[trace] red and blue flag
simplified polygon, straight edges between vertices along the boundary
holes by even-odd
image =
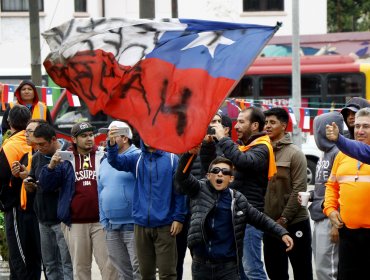
[[[299,126],[302,130],[303,131],[310,131],[311,124],[310,111],[309,109],[305,108],[300,108],[300,121]]]
[[[92,114],[102,111],[115,118],[127,121],[136,128],[145,142],[156,148],[177,153],[184,152],[197,145],[202,141],[209,123],[225,99],[266,44],[277,30],[279,26],[264,26],[200,20],[172,19],[157,21],[141,19],[137,20],[115,19],[75,19],[42,34],[50,46],[51,52],[44,62],[47,72],[56,83],[81,97],[88,107]]]
[[[43,102],[48,106],[53,106],[53,99],[52,92],[52,88],[48,87],[43,87],[41,88],[42,96],[42,102]]]

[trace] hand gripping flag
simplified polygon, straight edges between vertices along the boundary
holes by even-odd
[[[224,100],[235,86],[264,46],[277,30],[278,26],[264,26],[197,20],[173,19],[154,21],[141,19],[140,20],[113,19],[74,19],[59,26],[46,31],[43,35],[50,47],[51,52],[43,63],[47,72],[56,83],[81,97],[93,115],[101,110],[114,118],[126,120],[136,128],[144,141],[153,147],[176,153],[184,152],[199,144],[205,135],[208,124]]]

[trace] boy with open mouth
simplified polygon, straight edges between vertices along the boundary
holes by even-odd
[[[211,162],[206,178],[198,181],[190,172],[192,163],[199,150],[199,146],[186,153],[181,158],[175,176],[176,184],[178,191],[189,196],[190,200],[191,217],[188,238],[188,246],[191,251],[193,260],[192,267],[192,276],[193,280],[239,279],[239,265],[243,252],[243,243],[245,228],[247,223],[279,237],[287,246],[287,252],[293,248],[293,240],[288,234],[287,230],[249,204],[247,200],[240,192],[230,189],[229,185],[234,179],[233,173],[234,169],[232,162],[226,158],[218,157]]]

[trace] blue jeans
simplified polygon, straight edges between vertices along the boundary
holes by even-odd
[[[236,262],[228,262],[215,264],[205,263],[201,263],[193,260],[192,265],[192,279],[195,280],[239,280],[238,267]]]
[[[110,260],[112,264],[116,269],[119,275],[119,279],[123,280],[126,279],[140,280],[141,276],[139,270],[139,265],[135,248],[134,231],[112,230],[106,230],[106,242],[108,251],[108,255]]]
[[[247,224],[245,232],[244,240],[243,257],[243,264],[245,275],[241,274],[241,279],[258,280],[267,280],[265,269],[264,271],[264,265],[261,258],[261,247],[263,236],[263,232],[248,224]]]
[[[52,225],[50,226],[39,223],[40,236],[42,257],[45,268],[45,272],[48,280],[55,280],[62,279],[66,280],[73,279],[73,271],[72,264],[68,248],[65,241],[61,228],[61,224]]]

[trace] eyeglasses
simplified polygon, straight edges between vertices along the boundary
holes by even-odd
[[[221,171],[223,175],[230,176],[232,175],[232,171],[230,169],[224,168],[215,167],[211,169],[210,172],[210,173],[217,174]]]

